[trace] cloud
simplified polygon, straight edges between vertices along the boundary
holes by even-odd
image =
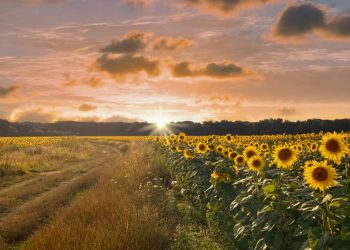
[[[283,107],[276,110],[277,115],[284,117],[287,116],[292,116],[296,114],[297,113],[295,109],[296,108],[287,107]]]
[[[348,12],[338,16],[332,17],[329,22],[327,26],[327,31],[328,31],[330,35],[334,35],[336,37],[342,38],[349,37],[350,35],[350,12]]]
[[[16,91],[19,87],[17,86],[4,87],[0,86],[0,98],[4,98],[7,97]]]
[[[204,77],[221,79],[238,78],[244,76],[249,73],[239,66],[230,62],[218,63],[209,63],[203,66],[196,66],[192,65],[188,62],[184,61],[176,64],[172,66],[172,73],[174,77]]]
[[[187,47],[193,44],[193,41],[186,39],[182,37],[173,38],[169,37],[159,37],[155,39],[152,46],[153,50],[167,51],[179,50]]]
[[[117,41],[113,40],[110,44],[101,49],[101,52],[106,53],[127,53],[132,54],[141,51],[146,47],[147,41],[151,34],[152,33],[148,33],[137,31],[130,31],[121,39]]]
[[[97,107],[93,105],[85,104],[83,104],[79,106],[79,111],[83,112],[87,112],[92,111],[97,109]]]
[[[63,85],[63,86],[68,87],[75,87],[81,85],[85,85],[92,88],[98,88],[103,86],[103,82],[101,78],[97,77],[93,77],[80,79],[72,79],[69,74],[65,74],[65,81]]]
[[[202,10],[221,14],[225,14],[225,15],[234,13],[242,9],[247,8],[257,7],[268,3],[274,2],[276,0],[183,0],[181,1],[190,6],[196,7]]]
[[[113,76],[118,77],[124,77],[128,75],[133,74],[146,73],[150,77],[154,77],[160,75],[160,61],[156,59],[152,59],[144,56],[124,55],[116,57],[110,57],[106,55],[101,55],[95,62],[95,67],[100,71],[105,72]]]
[[[302,39],[305,35],[315,33],[313,32],[318,32],[327,38],[348,38],[350,35],[350,12],[332,16],[327,9],[310,3],[304,3],[306,4],[291,5],[286,8],[281,14],[273,30],[274,36],[277,38],[281,38],[285,40],[289,40]]]
[[[301,5],[294,5],[290,6],[286,9],[285,9],[280,17],[275,30],[276,35],[284,37],[299,37],[311,32],[317,29],[323,29],[325,26],[325,14],[323,10],[312,4],[303,4]]]
[[[56,115],[52,113],[42,110],[44,109],[39,108],[38,109],[24,110],[16,111],[12,114],[11,115],[11,119],[12,121],[23,122],[34,122],[43,123],[52,122],[56,120]]]
[[[226,95],[211,95],[209,98],[209,100],[214,102],[216,101],[220,101],[224,103],[225,103],[231,100],[230,96]]]

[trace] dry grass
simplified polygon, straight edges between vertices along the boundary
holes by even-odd
[[[118,160],[110,170],[106,170],[94,187],[75,200],[58,214],[51,223],[43,227],[38,231],[26,242],[19,247],[23,249],[61,249],[75,249],[79,250],[90,249],[98,250],[103,249],[167,249],[174,233],[176,221],[176,215],[172,205],[168,201],[165,188],[161,187],[164,179],[154,179],[155,175],[159,175],[159,169],[154,169],[152,154],[152,150],[148,144],[134,144],[125,156],[118,158]]]
[[[59,141],[51,144],[39,145],[35,145],[35,139],[32,138],[27,141],[34,143],[23,146],[19,146],[15,144],[11,144],[1,145],[0,150],[0,187],[3,187],[12,184],[18,179],[21,180],[31,174],[35,174],[37,172],[45,171],[54,169],[67,162],[73,162],[85,160],[91,158],[95,148],[89,141],[75,138],[63,138]]]
[[[96,169],[86,174],[75,178],[69,182],[45,193],[45,194],[34,199],[26,203],[4,217],[0,221],[0,234],[4,242],[11,244],[22,240],[26,238],[51,216],[56,213],[59,208],[67,204],[71,199],[75,197],[76,193],[89,187],[95,183],[99,173]]]
[[[16,207],[47,191],[60,185],[62,182],[67,181],[88,171],[94,168],[105,164],[106,155],[95,160],[88,161],[81,162],[83,163],[70,164],[66,166],[62,166],[60,171],[55,174],[47,175],[42,175],[43,172],[39,175],[29,180],[21,182],[4,189],[0,190],[0,218],[6,213],[12,210]]]

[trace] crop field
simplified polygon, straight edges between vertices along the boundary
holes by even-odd
[[[239,136],[228,134],[224,136],[191,136],[181,133],[167,136],[120,137],[32,137],[0,138],[0,249],[350,249],[350,158],[349,151],[350,133],[330,133],[287,135]]]

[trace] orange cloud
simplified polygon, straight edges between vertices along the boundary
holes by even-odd
[[[187,47],[193,44],[193,41],[187,39],[182,37],[173,38],[169,37],[163,37],[165,36],[156,38],[154,42],[153,43],[152,47],[154,50],[167,51],[179,50]]]
[[[238,78],[249,75],[250,72],[235,64],[230,62],[216,63],[209,63],[203,66],[199,66],[193,65],[185,61],[172,65],[172,73],[174,77],[206,77],[210,78],[223,79]]]
[[[125,55],[116,57],[111,57],[107,55],[102,55],[95,61],[94,65],[99,71],[108,73],[110,75],[118,78],[122,78],[128,75],[132,75],[142,73],[146,73],[148,77],[157,77],[160,73],[160,61],[157,59],[153,59],[148,57],[142,56]]]
[[[151,36],[151,33],[147,33],[138,31],[130,31],[121,39],[116,41],[114,40],[108,45],[101,49],[101,52],[106,53],[128,53],[132,54],[141,51],[146,47],[148,38]]]
[[[195,7],[208,12],[212,12],[218,14],[223,14],[225,15],[232,14],[242,9],[249,8],[258,7],[263,5],[269,3],[275,2],[277,0],[215,0],[217,1],[211,0],[183,0],[181,1],[188,5]]]
[[[36,108],[38,109],[34,109],[15,111],[15,112],[11,114],[11,119],[12,121],[23,122],[34,122],[43,123],[52,122],[56,120],[56,115],[52,113],[46,111],[40,108]]]
[[[97,107],[93,105],[85,104],[83,104],[79,106],[79,111],[83,112],[87,112],[92,111],[97,109]]]
[[[19,88],[18,86],[14,86],[6,87],[0,86],[0,98],[4,98],[7,97],[13,93]]]
[[[68,87],[73,87],[81,85],[85,85],[90,87],[93,88],[98,88],[103,86],[103,82],[101,78],[97,77],[93,77],[80,79],[71,79],[70,75],[69,74],[65,74],[65,82],[63,85],[63,86]]]

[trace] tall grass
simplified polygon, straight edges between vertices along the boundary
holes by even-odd
[[[166,172],[162,172],[162,159],[154,159],[151,145],[142,143],[130,145],[124,156],[118,158],[114,168],[105,171],[99,180],[97,185],[71,203],[71,205],[58,214],[51,223],[41,229],[22,245],[20,249],[80,249],[157,249],[165,249],[169,248],[175,230],[177,215],[173,205],[168,198],[166,190],[163,186],[168,182]]]

